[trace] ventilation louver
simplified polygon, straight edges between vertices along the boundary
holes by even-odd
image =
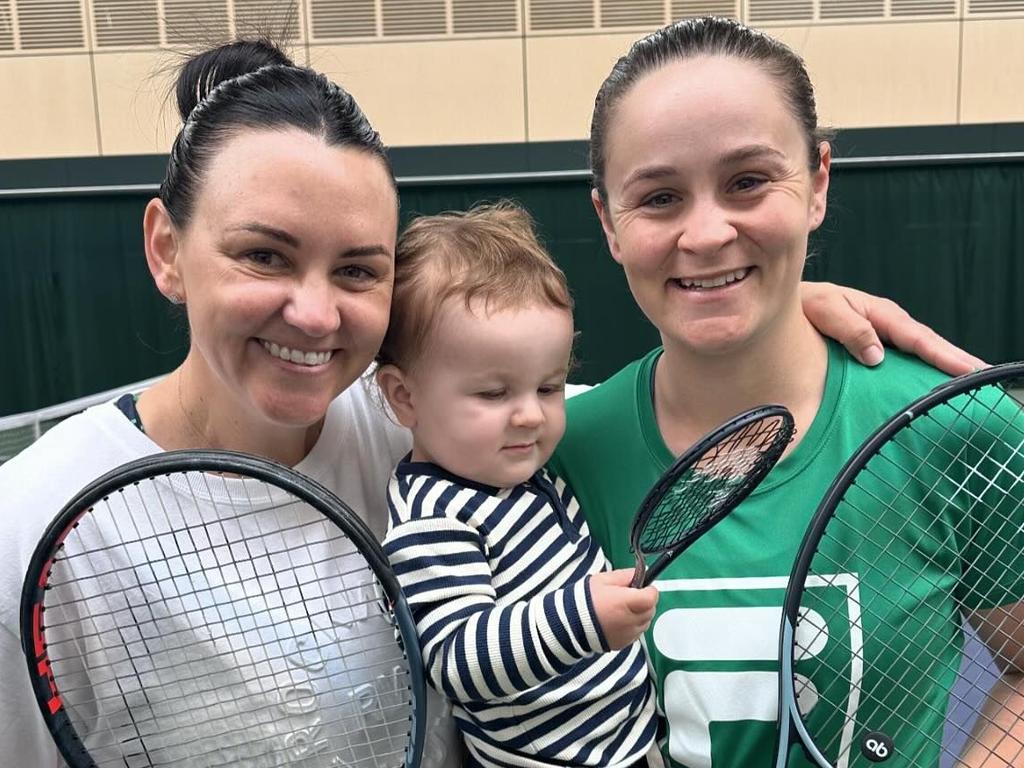
[[[32,50],[58,48],[84,48],[83,20],[80,0],[16,0],[21,50]]]
[[[234,0],[234,9],[235,35],[250,36],[260,34],[268,35],[275,40],[293,40],[299,37],[300,19],[298,1],[287,2],[280,0]]]
[[[372,37],[377,35],[376,9],[374,0],[312,0],[311,5],[312,37],[317,40],[339,39],[357,37]]]
[[[685,18],[700,16],[715,16],[739,19],[735,0],[673,0],[671,6],[672,20],[677,20]]]
[[[518,15],[517,0],[452,0],[453,32],[457,34],[514,32],[518,31]]]
[[[1004,13],[1020,13],[1024,12],[1024,0],[968,0],[968,6],[971,14]]]
[[[226,1],[212,2],[208,0],[163,0],[165,19],[166,42],[173,46],[192,44],[199,42],[206,44],[215,44],[227,40],[230,34]]]
[[[445,34],[447,30],[446,13],[444,0],[382,0],[383,35],[388,36],[421,35],[436,35]]]
[[[592,0],[530,0],[530,29],[536,31],[579,29],[592,29],[594,25],[594,5]]]
[[[811,0],[750,0],[749,7],[749,19],[751,23],[757,23],[777,21],[805,21],[813,18],[813,5]]]
[[[612,28],[627,27],[652,29],[664,25],[665,5],[663,0],[602,0],[601,7],[601,28]]]
[[[156,0],[93,0],[93,20],[97,46],[102,47],[123,46],[156,45],[160,42],[158,15]]]
[[[10,0],[0,0],[0,51],[7,50],[13,50],[14,46],[14,38],[13,19],[11,11]]]

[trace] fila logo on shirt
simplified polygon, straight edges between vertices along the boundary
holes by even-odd
[[[659,580],[655,582],[666,604],[687,606],[670,608],[658,616],[649,636],[662,657],[687,667],[670,671],[663,680],[665,715],[669,723],[668,745],[671,758],[693,768],[712,768],[710,722],[776,721],[778,709],[778,644],[782,602],[789,577],[775,577]],[[816,630],[801,644],[798,624],[798,644],[804,647],[802,659],[817,657],[829,642],[829,632]],[[844,600],[858,588],[854,574],[830,576],[818,586],[839,588],[838,599]],[[811,681],[805,679],[798,701],[801,710],[805,713],[814,707],[819,697]],[[823,627],[824,619],[812,612],[804,626]]]

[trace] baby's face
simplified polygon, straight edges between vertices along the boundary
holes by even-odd
[[[573,343],[573,324],[570,311],[543,305],[487,313],[477,302],[469,309],[461,299],[447,301],[441,309],[423,354],[406,376],[415,412],[413,459],[431,461],[458,475],[490,486],[507,487],[524,482],[549,459],[565,430],[564,389]]]

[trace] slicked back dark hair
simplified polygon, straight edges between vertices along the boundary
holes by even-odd
[[[394,183],[392,170],[381,139],[351,95],[323,75],[305,67],[296,66],[280,49],[267,39],[237,41],[209,50],[189,59],[180,70],[175,89],[177,105],[184,124],[172,146],[166,172],[159,195],[174,225],[180,229],[188,226],[206,170],[224,142],[246,129],[269,130],[296,128],[323,139],[330,146],[354,148],[379,158]]]
[[[667,26],[635,42],[626,55],[618,60],[598,91],[591,124],[590,145],[590,160],[594,186],[607,204],[607,193],[604,181],[606,138],[616,105],[643,76],[673,62],[703,56],[721,56],[735,58],[757,64],[776,81],[788,103],[789,110],[800,126],[806,141],[810,170],[818,170],[820,163],[819,143],[829,137],[829,132],[819,129],[813,88],[802,59],[783,43],[733,20],[715,17],[704,17],[683,20]]]

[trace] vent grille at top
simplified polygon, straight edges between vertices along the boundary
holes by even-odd
[[[878,18],[883,16],[884,12],[883,0],[822,0],[820,8],[820,18],[825,19],[848,18]]]
[[[371,37],[377,34],[375,7],[375,0],[312,0],[311,6],[312,26],[312,35],[314,39],[321,40],[335,38],[360,37]]]
[[[0,0],[0,50],[13,50],[14,41],[13,26],[13,19],[10,6],[11,0]]]
[[[671,6],[672,19],[677,20],[685,18],[701,16],[715,16],[739,19],[735,0],[673,0]]]
[[[229,35],[227,8],[225,1],[213,2],[206,0],[164,0],[166,38],[168,43],[172,45],[199,42],[211,44],[225,41]]]
[[[84,48],[84,40],[80,0],[16,0],[20,35],[20,47],[25,50],[55,48]]]
[[[750,0],[749,7],[749,22],[754,23],[783,20],[810,20],[813,15],[813,8],[811,0]]]
[[[655,28],[664,24],[664,0],[603,0],[601,4],[601,26],[605,28],[630,27]]]
[[[274,40],[295,40],[299,35],[299,8],[297,0],[234,0],[235,24],[235,34],[240,36],[267,35]]]
[[[925,15],[957,15],[957,0],[892,0],[891,7],[891,15],[895,17]]]
[[[970,13],[1003,13],[1014,12],[1019,13],[1024,12],[1024,0],[968,0]]]
[[[97,45],[101,47],[110,46],[152,45],[160,43],[156,0],[93,0],[93,18]]]
[[[445,7],[445,0],[382,0],[383,30],[385,36],[416,35],[435,35],[444,34],[447,30]]]
[[[458,33],[517,32],[517,0],[453,0],[452,6],[453,22],[453,32]]]
[[[913,17],[947,17],[998,14],[1024,14],[1024,0],[771,0],[747,0],[743,14],[737,0],[0,0],[0,52],[58,49],[82,50],[89,44],[83,11],[87,9],[97,48],[165,45],[186,49],[217,44],[236,36],[267,35],[275,40],[292,41],[306,37],[313,42],[342,41],[359,38],[375,40],[413,36],[500,35],[542,32],[582,32],[598,30],[653,30],[669,20],[708,15],[741,18],[753,25],[837,23],[873,20],[898,22]],[[523,30],[523,14],[529,22]]]
[[[592,0],[530,0],[530,28],[536,31],[570,29],[592,29],[594,25],[594,6]]]

